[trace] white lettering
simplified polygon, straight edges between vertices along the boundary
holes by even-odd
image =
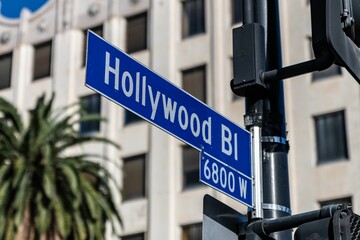
[[[184,106],[182,106],[162,92],[153,90],[151,85],[147,85],[147,76],[141,76],[142,72],[132,72],[126,71],[120,72],[120,59],[116,57],[111,58],[111,54],[108,52],[105,53],[105,69],[104,80],[105,84],[110,85],[110,81],[114,80],[114,89],[119,91],[120,87],[125,96],[135,102],[140,104],[144,107],[149,107],[145,105],[148,97],[150,99],[151,109],[151,114],[150,119],[153,120],[156,118],[157,110],[159,106],[159,102],[162,97],[163,110],[164,112],[163,119],[167,120],[173,123],[177,120],[181,129],[190,131],[194,137],[202,137],[202,141],[210,145],[212,144],[212,137],[211,133],[212,129],[212,118],[210,117],[203,119],[199,116],[197,112],[188,112],[188,109]],[[237,139],[234,139],[234,144],[232,141],[232,134],[229,128],[223,125],[222,126],[222,151],[229,156],[233,153],[233,147],[235,150],[235,157],[237,160]],[[235,133],[234,138],[238,137]]]
[[[125,71],[122,76],[122,89],[125,95],[125,96],[130,97],[132,95],[133,91],[133,80],[130,73],[127,71]],[[128,78],[128,83],[129,83],[128,85],[129,89],[126,89],[126,84],[127,80]]]
[[[115,68],[111,67],[110,64],[110,53],[108,52],[106,52],[105,73],[104,78],[104,80],[105,84],[109,85],[109,74],[112,73],[115,75],[115,79],[114,88],[117,90],[119,90],[119,81],[120,63],[120,59],[116,58],[115,59]]]
[[[188,114],[186,108],[184,106],[180,106],[178,112],[178,119],[180,126],[183,130],[186,130],[188,126]],[[182,120],[182,115],[184,115],[184,123]]]
[[[247,180],[243,179],[244,178],[239,177],[239,181],[240,193],[240,197],[246,199],[247,182]]]
[[[137,72],[136,75],[136,84],[135,97],[135,101],[137,102],[141,101],[138,99],[140,98],[139,94],[140,96],[140,72]]]
[[[212,141],[211,134],[211,117],[209,117],[208,120],[204,120],[204,122],[202,124],[202,137],[204,141],[210,145],[211,145],[211,139]],[[207,132],[207,136],[206,134]]]
[[[158,104],[160,97],[160,93],[158,90],[157,92],[154,100],[152,89],[151,86],[148,86],[150,98],[151,106],[152,106],[152,110],[151,119],[154,120],[158,105]]]
[[[237,133],[235,133],[234,136],[234,156],[235,160],[238,160],[238,150],[237,141],[238,141],[237,137]]]
[[[195,137],[198,137],[200,134],[200,130],[201,130],[199,117],[194,113],[193,113],[190,118],[190,126],[192,133]],[[195,124],[194,125],[194,120],[197,123]],[[195,129],[196,127],[196,131]]]
[[[143,76],[142,81],[142,105],[145,106],[146,104],[146,76]]]
[[[222,138],[221,142],[221,146],[222,152],[229,156],[232,154],[232,147],[231,143],[232,137],[231,132],[229,128],[222,124],[221,125],[221,138]]]
[[[164,115],[166,119],[169,119],[169,115],[170,116],[170,120],[173,124],[174,122],[176,112],[177,102],[172,102],[172,100],[171,98],[167,98],[166,100],[166,96],[163,94],[162,93],[163,105],[164,111]]]

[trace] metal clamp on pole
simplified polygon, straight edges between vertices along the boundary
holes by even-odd
[[[263,197],[263,190],[262,167],[262,156],[261,133],[261,127],[257,126],[253,126],[250,130],[252,138],[251,139],[252,162],[253,166],[252,165],[253,173],[253,181],[254,189],[253,193],[254,205],[255,212],[253,213],[253,217],[256,218],[263,218],[263,211],[262,207]]]
[[[285,138],[278,136],[264,136],[262,137],[261,138],[261,142],[266,143],[277,143],[281,144],[286,145],[286,143],[287,143]]]
[[[286,213],[290,215],[292,214],[292,212],[290,208],[280,205],[276,204],[272,204],[264,203],[262,204],[262,208],[266,210],[267,209],[281,211]]]

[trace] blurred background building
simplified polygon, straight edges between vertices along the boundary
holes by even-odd
[[[232,29],[241,25],[242,13],[241,0],[58,0],[12,1],[0,0],[0,95],[15,103],[25,116],[34,105],[36,98],[42,93],[56,92],[56,105],[60,107],[81,100],[88,111],[101,114],[109,120],[106,124],[95,122],[79,125],[80,134],[91,134],[109,137],[121,145],[120,152],[105,146],[85,146],[84,151],[108,154],[113,163],[104,162],[122,187],[122,195],[116,198],[124,223],[121,233],[123,240],[201,239],[202,201],[204,194],[208,193],[243,213],[247,211],[245,207],[224,195],[198,182],[198,152],[127,111],[95,93],[84,86],[85,70],[86,36],[87,29],[91,30],[210,106],[216,111],[242,126],[243,122],[245,99],[232,94],[229,83],[232,78]],[[312,210],[331,202],[352,202],[355,212],[360,212],[360,87],[344,69],[334,66],[327,70],[285,80],[285,98],[288,138],[290,142],[289,165],[292,209],[294,213]],[[283,64],[288,65],[312,58],[309,0],[279,1],[282,32]],[[30,5],[21,11],[21,2]],[[14,4],[18,7],[8,11],[9,4]]]

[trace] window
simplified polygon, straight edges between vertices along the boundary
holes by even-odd
[[[317,158],[318,164],[349,158],[348,157],[346,134],[345,122],[344,111],[335,112],[327,114],[314,117],[315,121],[316,136],[317,154]]]
[[[182,75],[182,79],[183,89],[201,101],[206,102],[206,70],[205,66],[202,66],[198,67],[183,71]]]
[[[142,118],[141,118],[137,115],[127,110],[125,110],[125,125],[126,125],[138,122],[142,120]]]
[[[339,204],[352,204],[352,197],[347,197],[343,198],[334,199],[330,200],[322,201],[319,202],[320,206],[321,207],[328,206],[326,205]]]
[[[50,39],[50,41],[36,45],[34,48],[35,48],[34,57],[34,66],[33,79],[36,80],[46,77],[48,77],[51,75],[52,55],[52,42]]]
[[[242,2],[244,1],[240,0],[231,0],[232,2],[232,24],[234,24],[242,22],[243,19],[242,18],[243,13]]]
[[[205,31],[205,5],[204,0],[184,0],[182,4],[183,4],[182,9],[183,7],[182,22],[182,37],[185,38],[198,34],[206,32]]]
[[[147,12],[140,14],[127,18],[126,42],[127,52],[130,53],[136,52],[138,51],[147,49]]]
[[[5,89],[10,87],[11,85],[11,80],[12,62],[12,51],[11,53],[0,55],[0,89]]]
[[[201,223],[197,223],[195,224],[187,225],[182,227],[182,240],[201,240],[202,238],[202,225]]]
[[[191,146],[185,145],[182,148],[183,171],[183,187],[184,189],[189,187],[196,186],[200,185],[199,178],[199,152]]]
[[[145,197],[145,154],[141,155],[126,158],[124,159],[123,170],[123,191],[122,196],[124,201],[139,198]]]
[[[86,30],[82,33],[84,33],[83,47],[83,51],[82,66],[85,66],[86,60],[86,55],[87,39],[87,30]],[[100,25],[95,27],[89,28],[89,30],[93,31],[93,32],[101,37],[103,37],[103,25]]]
[[[136,234],[124,236],[120,239],[124,240],[142,240],[146,239],[144,237],[144,233],[138,233],[140,234]]]
[[[333,76],[340,75],[342,74],[341,67],[337,65],[334,64],[327,69],[320,71],[314,71],[310,74],[312,74],[312,80],[315,81],[322,80]],[[312,40],[310,36],[309,38],[311,55],[312,58],[316,58],[315,57],[312,46]]]
[[[97,114],[99,115],[101,111],[101,99],[99,94],[93,94],[81,98],[81,104],[83,111],[87,114]],[[100,129],[100,121],[98,120],[88,120],[90,121],[85,121],[80,123],[80,133],[83,134],[93,132],[98,132]]]

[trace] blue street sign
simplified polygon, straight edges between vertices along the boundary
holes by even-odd
[[[116,103],[134,113],[168,133],[176,137],[200,151],[202,148],[208,154],[228,165],[246,176],[251,177],[250,133],[225,118],[200,101],[154,72],[90,31],[88,37],[86,72],[86,86],[101,94]]]
[[[252,180],[250,177],[243,174],[230,166],[206,153],[205,151],[201,151],[200,158],[200,181],[237,200],[250,207],[253,207],[252,194]]]

